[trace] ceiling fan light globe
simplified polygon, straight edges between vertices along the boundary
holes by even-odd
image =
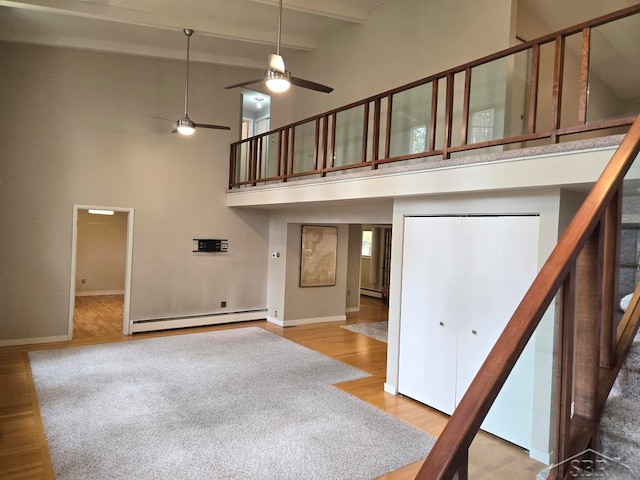
[[[182,119],[177,122],[177,129],[178,133],[185,135],[192,135],[195,131],[195,124],[190,119],[186,118]]]
[[[286,91],[290,88],[290,72],[287,71],[284,73],[272,70],[268,70],[266,73],[265,81],[268,89],[274,92],[279,93]]]

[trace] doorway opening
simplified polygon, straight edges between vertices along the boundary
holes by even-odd
[[[242,89],[242,124],[241,135],[243,139],[262,134],[268,132],[270,128],[270,109],[271,97],[264,93],[246,89]]]
[[[70,291],[68,339],[75,338],[130,334],[129,312],[130,308],[131,267],[133,235],[133,209],[127,208],[79,205],[74,205],[73,214],[72,259]]]
[[[388,306],[389,300],[390,273],[391,267],[391,247],[392,229],[390,225],[362,225],[362,232],[361,278],[360,289],[360,294],[367,297],[379,298],[384,305]]]

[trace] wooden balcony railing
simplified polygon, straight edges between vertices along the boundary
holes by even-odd
[[[640,3],[630,7],[519,45],[397,88],[231,145],[229,179],[229,189],[283,182],[301,177],[323,177],[360,169],[375,169],[392,162],[423,162],[434,159],[446,159],[481,149],[503,149],[557,142],[572,135],[583,134],[600,135],[623,126],[625,131],[634,119],[638,109],[628,112],[628,103],[613,111],[598,82],[591,81],[608,68],[595,60],[604,49],[604,43],[615,44],[613,32],[637,31],[640,20]],[[623,44],[612,47],[634,52],[637,46]],[[630,84],[640,85],[640,78],[635,78]],[[606,105],[607,113],[602,113],[602,105]]]
[[[532,284],[468,389],[415,478],[419,480],[450,479],[457,475],[459,480],[468,479],[468,450],[492,404],[554,297],[560,295],[556,362],[558,367],[557,432],[557,458],[553,463],[560,463],[589,448],[597,449],[594,443],[598,422],[608,394],[638,328],[638,313],[633,318],[630,311],[636,308],[634,303],[621,323],[617,321],[616,306],[619,241],[623,178],[640,151],[640,115],[628,133]],[[571,465],[561,465],[550,473],[554,478],[567,478]]]

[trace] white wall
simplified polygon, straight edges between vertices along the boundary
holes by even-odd
[[[231,125],[232,132],[203,130],[188,138],[170,134],[173,124],[147,117],[151,114],[179,119],[183,111],[184,62],[0,42],[0,109],[3,113],[0,134],[0,223],[2,230],[0,237],[0,341],[18,342],[66,338],[68,329],[73,205],[102,205],[135,209],[131,304],[131,320],[264,308],[266,300],[268,213],[257,211],[236,211],[224,205],[228,173],[229,143],[239,137],[240,114],[239,93],[222,88],[243,78],[245,70],[192,63],[189,114],[196,121]],[[192,254],[193,238],[228,238],[229,254],[202,256]],[[227,301],[227,309],[221,309],[220,301]]]

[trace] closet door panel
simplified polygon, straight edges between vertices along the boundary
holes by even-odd
[[[484,361],[497,338],[496,331],[490,326],[494,319],[497,299],[496,290],[496,268],[499,254],[498,229],[499,217],[467,217],[463,219],[461,259],[463,264],[463,273],[459,287],[460,314],[458,336],[458,369],[456,387],[456,398],[459,402]]]
[[[498,248],[500,254],[497,259],[496,291],[498,295],[493,317],[494,321],[490,327],[494,329],[496,339],[500,335],[534,279],[538,270],[538,252],[539,216],[522,216],[520,217],[500,217]],[[482,428],[525,448],[530,445],[532,424],[534,361],[532,346],[528,345],[510,375],[483,424]]]
[[[401,304],[399,375],[398,388],[399,392],[444,412],[451,413],[455,407],[455,386],[457,355],[457,324],[459,300],[457,286],[459,282],[461,235],[461,219],[454,217],[407,217],[405,220]]]

